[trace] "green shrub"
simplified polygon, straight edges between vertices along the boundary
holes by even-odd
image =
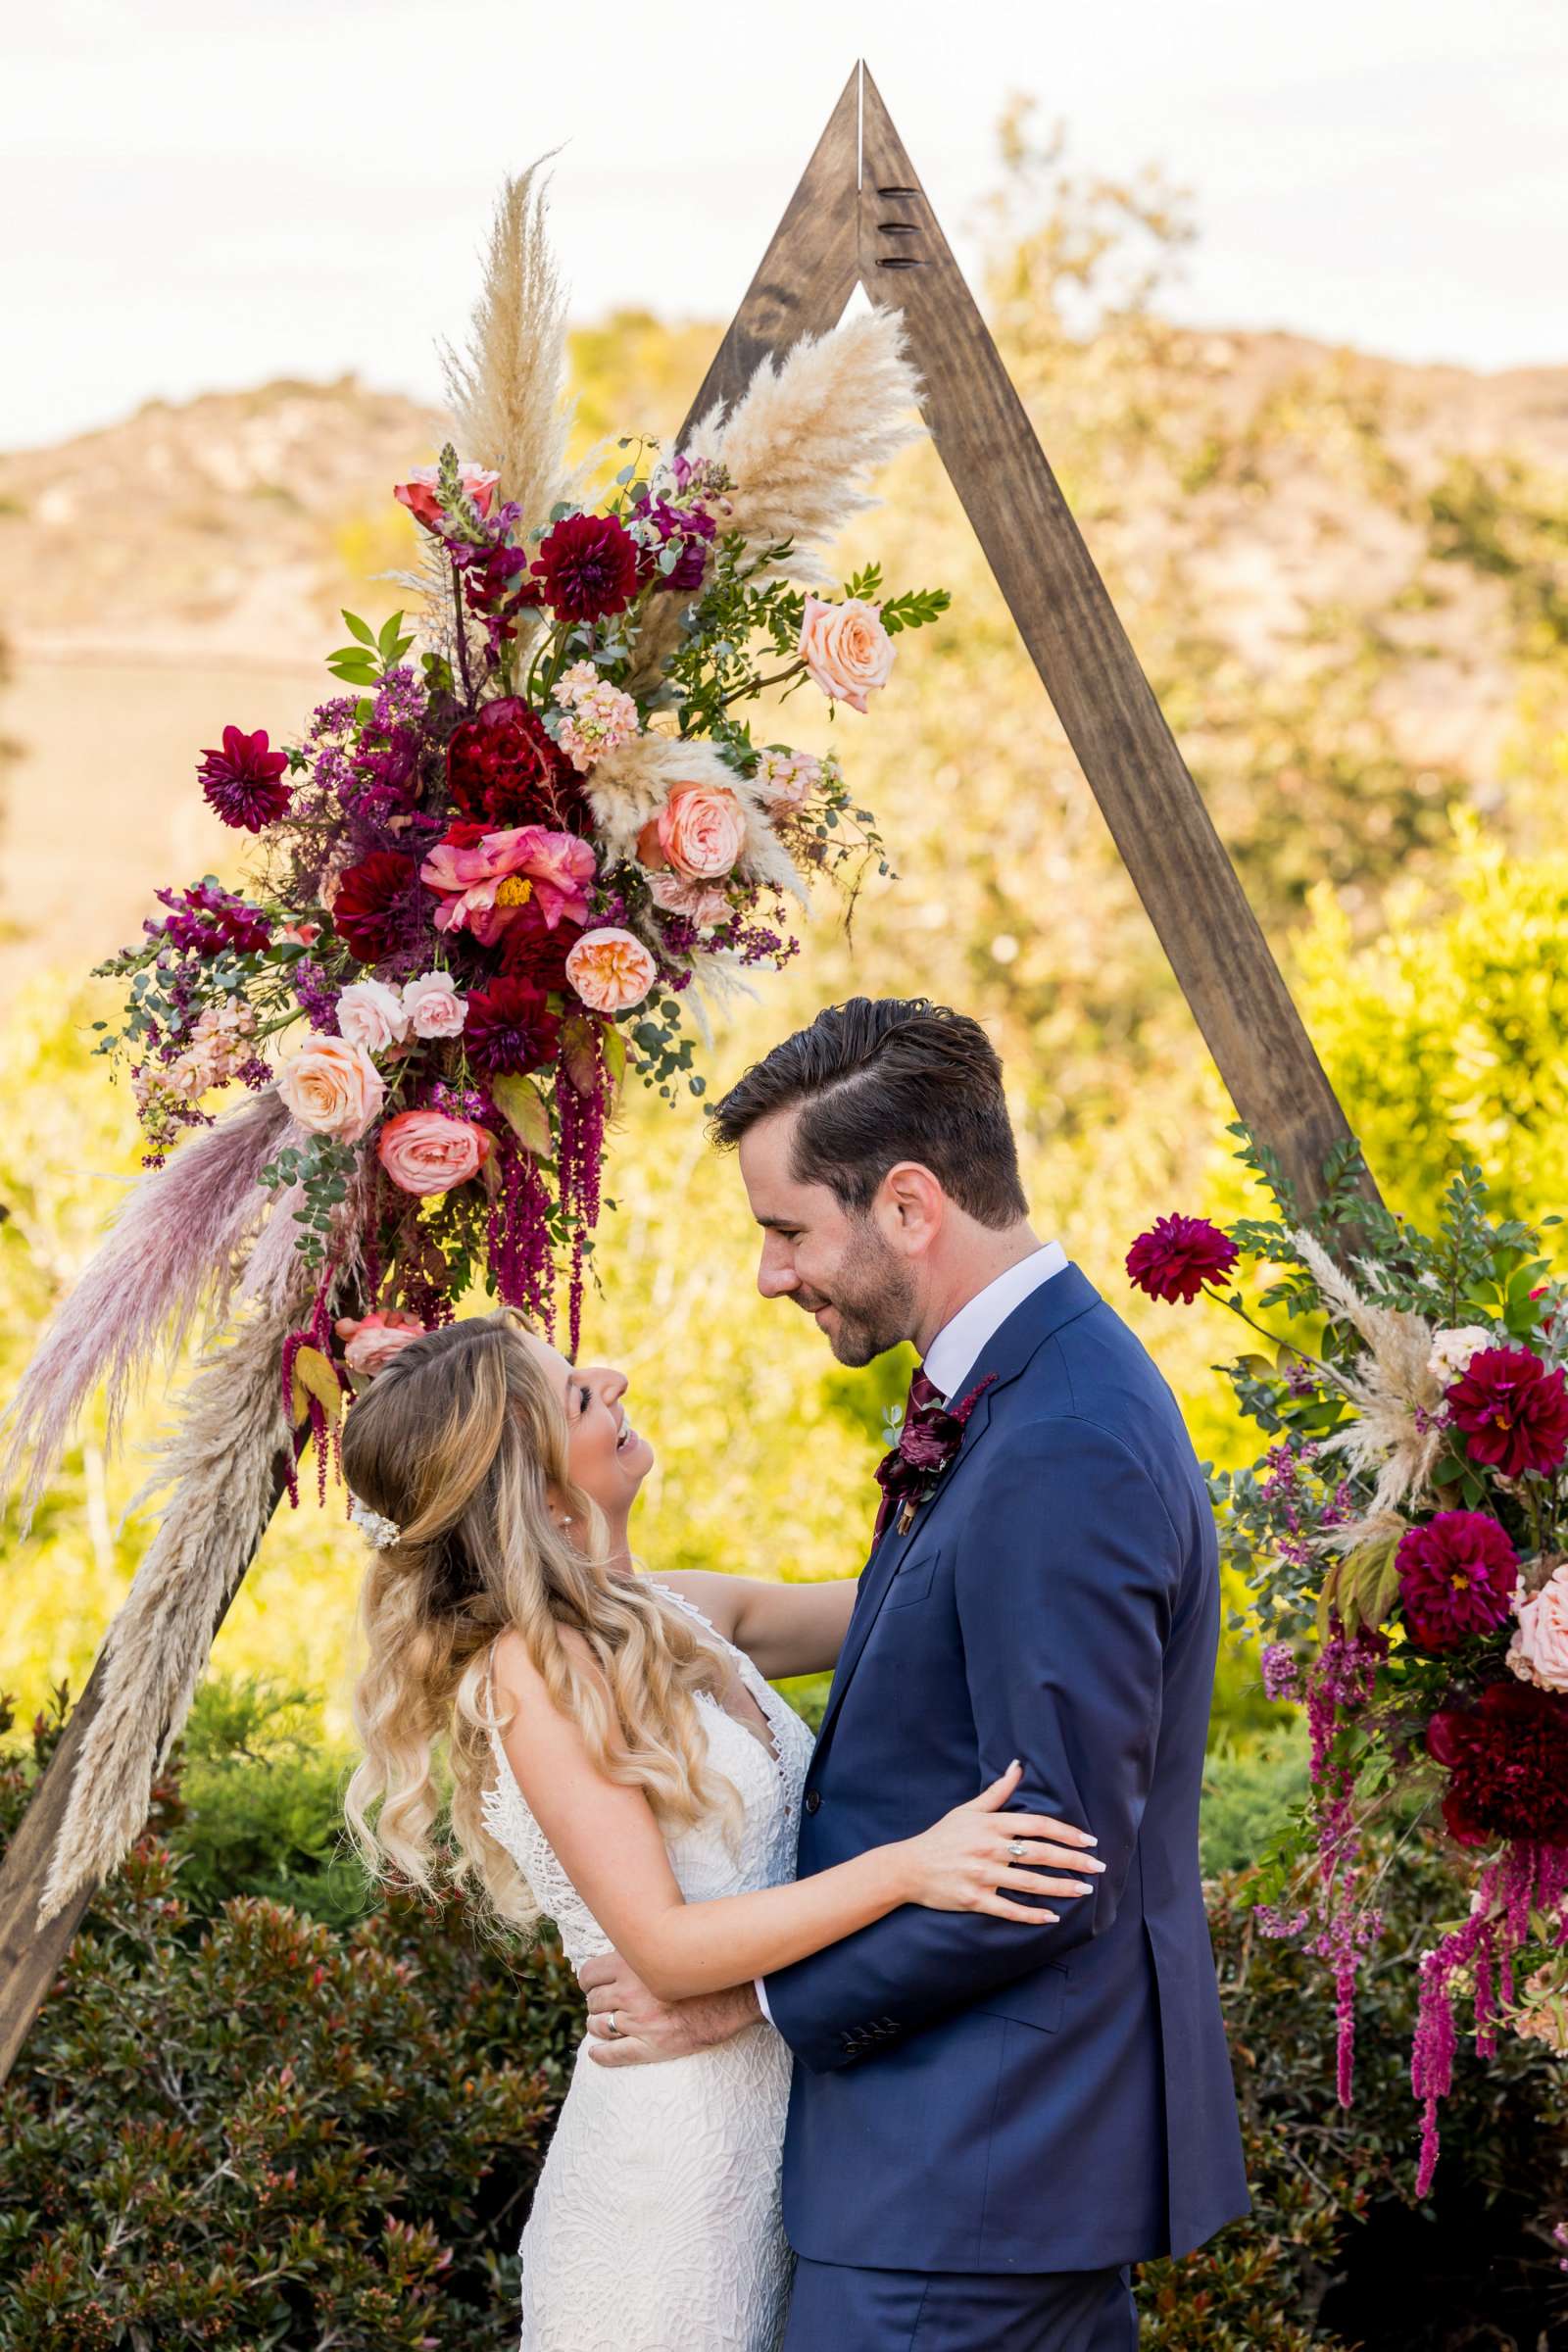
[[[1304,1800],[1308,1789],[1307,1752],[1304,1726],[1295,1717],[1252,1745],[1241,1748],[1228,1740],[1210,1752],[1205,1768],[1200,1825],[1201,1859],[1204,1876],[1212,1878],[1250,1868],[1271,1847]]]

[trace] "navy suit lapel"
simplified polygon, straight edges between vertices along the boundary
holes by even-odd
[[[864,1569],[819,1731],[815,1753],[820,1760],[854,1673],[904,1557],[927,1530],[931,1517],[948,1503],[950,1491],[984,1439],[996,1400],[1024,1371],[1048,1338],[1100,1301],[1097,1290],[1071,1263],[1023,1300],[994,1337],[954,1394],[961,1398],[990,1372],[997,1376],[970,1413],[959,1449],[930,1501],[919,1510],[909,1531],[900,1534],[896,1517],[890,1521]]]

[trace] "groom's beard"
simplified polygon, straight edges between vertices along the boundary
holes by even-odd
[[[856,1230],[830,1291],[804,1289],[793,1294],[796,1304],[810,1314],[825,1306],[834,1310],[834,1327],[821,1326],[837,1360],[848,1366],[859,1368],[910,1337],[916,1319],[913,1278],[906,1265],[868,1224]]]

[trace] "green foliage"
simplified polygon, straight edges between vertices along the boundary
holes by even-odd
[[[1289,1721],[1243,1748],[1228,1740],[1211,1752],[1206,1765],[1200,1820],[1200,1848],[1204,1878],[1214,1878],[1255,1867],[1285,1834],[1305,1802],[1308,1790],[1307,1749],[1302,1726],[1293,1712]]]

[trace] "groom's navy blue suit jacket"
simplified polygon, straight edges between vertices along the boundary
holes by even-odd
[[[1089,2270],[1189,2249],[1248,2207],[1236,2108],[1200,1878],[1198,1818],[1220,1612],[1215,1531],[1204,1484],[1172,1395],[1138,1340],[1074,1266],[1024,1299],[954,1393],[997,1375],[968,1421],[961,1451],[906,1535],[890,1526],[866,1566],[808,1779],[798,1859],[803,1877],[926,1827],[1022,1758],[1015,1809],[1049,1812],[1096,1834],[1106,1869],[1088,1897],[1055,1898],[1056,1924],[906,1907],[765,1981],[769,2009],[797,2059],[784,2156],[785,2218],[793,2245],[813,2260],[860,2267],[978,2272]]]

